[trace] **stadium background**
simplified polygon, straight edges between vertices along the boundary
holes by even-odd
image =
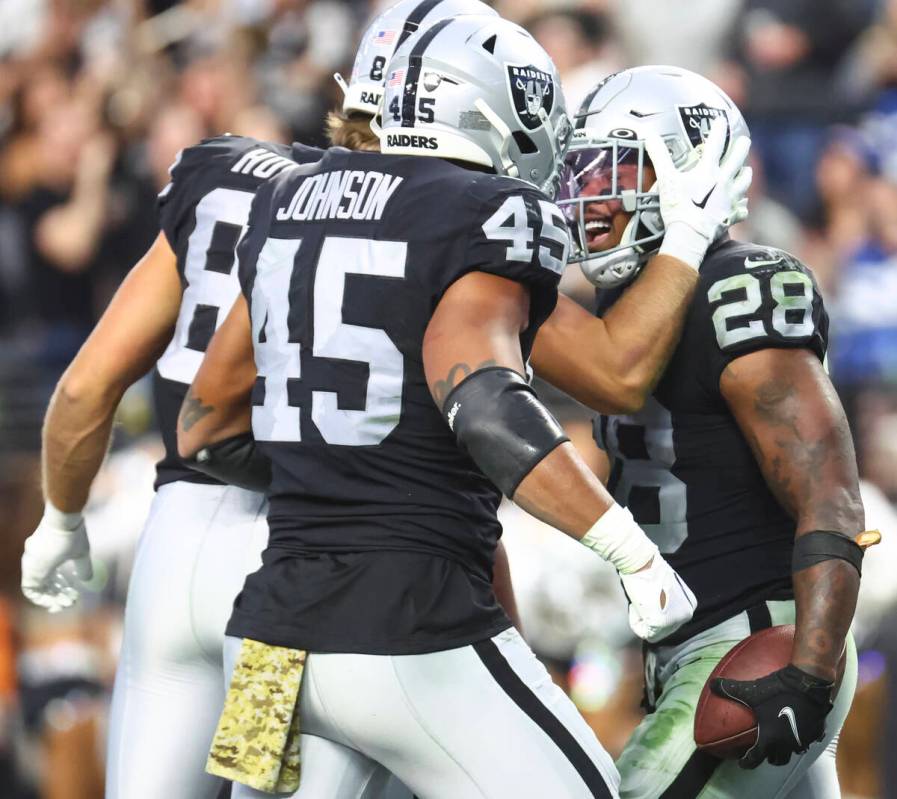
[[[21,543],[40,517],[39,424],[52,387],[127,271],[157,233],[154,199],[179,148],[224,130],[273,140],[321,143],[323,115],[341,99],[332,72],[349,72],[357,38],[370,14],[385,4],[359,0],[0,0],[0,799],[94,799],[101,797],[104,727],[131,556],[151,494],[152,466],[159,452],[148,381],[134,387],[121,406],[113,450],[92,495],[88,523],[100,569],[79,610],[52,617],[26,605],[18,590]],[[856,628],[862,652],[859,693],[842,739],[839,764],[846,796],[897,799],[897,762],[885,743],[897,739],[897,586],[891,566],[897,560],[897,0],[497,0],[500,13],[526,26],[555,58],[571,108],[598,80],[620,67],[666,62],[698,71],[717,81],[742,106],[753,133],[755,178],[749,219],[735,235],[791,250],[815,269],[832,316],[831,374],[847,408],[858,449],[869,526],[881,526],[887,542],[868,558]],[[608,749],[616,754],[638,717],[640,654],[630,637],[613,571],[582,557],[579,549],[509,505],[502,514],[526,634],[561,683],[567,686]],[[601,461],[590,444],[588,413],[546,391],[556,412],[599,470]],[[588,306],[592,294],[573,269],[563,288]]]

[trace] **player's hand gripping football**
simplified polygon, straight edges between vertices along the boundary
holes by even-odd
[[[27,599],[53,613],[73,605],[79,596],[79,582],[89,580],[93,576],[88,538],[82,513],[63,513],[47,503],[44,515],[36,530],[26,541],[21,562],[22,576],[21,584],[23,593]]]
[[[651,642],[658,641],[673,633],[683,624],[690,620],[697,605],[697,601],[693,593],[660,553],[656,552],[650,565],[646,568],[631,574],[620,575],[624,589],[630,601],[629,612],[629,625],[638,637]]]
[[[647,137],[645,144],[657,177],[657,187],[665,232],[660,252],[683,261],[697,270],[707,249],[730,225],[747,217],[746,194],[752,181],[752,169],[745,164],[750,147],[750,139],[744,135],[737,138],[723,159],[727,127],[723,118],[719,117],[713,121],[697,163],[682,172],[675,167],[666,146],[660,136]]]
[[[709,686],[716,695],[738,702],[750,708],[756,717],[758,728],[757,742],[738,762],[742,768],[753,769],[767,760],[773,765],[786,765],[793,754],[805,752],[811,744],[822,739],[825,733],[825,719],[832,707],[833,683],[819,679],[793,665],[789,665],[758,680],[740,681],[716,677]]]

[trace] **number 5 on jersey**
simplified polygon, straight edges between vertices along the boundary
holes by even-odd
[[[325,238],[314,273],[312,357],[360,362],[369,365],[365,407],[359,410],[341,409],[338,403],[338,388],[311,391],[311,418],[326,443],[333,445],[363,446],[380,444],[398,424],[400,419],[404,370],[403,356],[384,330],[345,322],[342,316],[346,277],[352,274],[404,279],[407,250],[406,243],[337,237]],[[290,332],[290,289],[296,258],[303,240],[268,238],[258,257],[256,278],[252,289],[251,310],[256,366],[265,388],[263,404],[253,407],[252,424],[257,441],[298,442],[302,440],[300,408],[289,400],[290,382],[300,380],[302,348]]]

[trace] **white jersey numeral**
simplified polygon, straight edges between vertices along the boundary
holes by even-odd
[[[254,193],[233,189],[217,188],[205,195],[195,207],[195,227],[188,240],[184,267],[185,287],[174,334],[168,346],[157,364],[160,375],[166,379],[190,385],[203,358],[206,341],[197,344],[191,341],[191,332],[200,321],[210,320],[210,333],[222,323],[239,292],[239,283],[234,264],[227,272],[210,268],[210,249],[216,229],[223,225],[238,228],[228,240],[233,242],[234,248],[245,230]]]
[[[300,441],[300,408],[290,405],[288,395],[289,381],[301,377],[300,345],[289,341],[289,293],[295,257],[302,243],[301,239],[278,239],[268,238],[259,254],[250,307],[255,361],[258,375],[265,379],[264,404],[252,408],[252,425],[254,437],[261,441]]]
[[[506,257],[508,261],[529,262],[532,257],[533,231],[529,225],[526,206],[522,195],[515,195],[507,198],[498,209],[482,226],[483,233],[491,240],[508,242]]]
[[[488,239],[507,243],[506,260],[528,263],[532,260],[535,232],[529,221],[526,204],[523,195],[514,195],[507,198],[498,209],[482,226],[483,233]],[[560,210],[554,204],[544,200],[538,201],[541,224],[538,246],[539,264],[545,268],[558,274],[562,273],[566,265],[570,244],[569,233]]]
[[[776,271],[769,280],[770,293],[774,303],[771,319],[753,318],[743,325],[729,329],[729,320],[755,316],[762,305],[761,283],[759,278],[753,274],[739,274],[715,282],[708,291],[708,302],[713,303],[720,301],[725,293],[740,290],[744,292],[744,298],[725,303],[715,309],[712,318],[720,349],[767,334],[767,321],[771,324],[772,330],[787,338],[798,338],[810,336],[815,328],[812,313],[814,291],[811,278],[801,271]]]
[[[383,329],[347,323],[343,320],[343,304],[347,275],[355,274],[401,279],[405,276],[407,243],[336,237],[325,238],[314,273],[312,357],[360,362],[369,366],[364,409],[340,409],[337,390],[313,390],[311,417],[327,444],[356,446],[380,444],[395,428],[400,420],[405,360],[401,353]],[[251,304],[256,365],[265,382],[264,404],[253,407],[253,433],[257,440],[298,442],[302,439],[300,409],[289,402],[289,381],[301,377],[301,345],[290,340],[290,285],[301,239],[268,239],[259,254]]]

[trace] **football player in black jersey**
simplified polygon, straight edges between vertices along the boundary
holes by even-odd
[[[598,323],[579,308],[542,327],[531,361],[537,373],[606,414],[595,420],[595,437],[612,461],[608,489],[633,515],[697,594],[698,606],[691,622],[646,649],[646,689],[649,711],[620,756],[621,794],[626,799],[784,797],[807,799],[839,796],[834,754],[837,735],[849,708],[856,679],[856,655],[848,632],[858,591],[861,551],[853,539],[864,529],[853,446],[844,413],[823,366],[829,321],[812,273],[794,257],[779,250],[737,242],[723,234],[712,244],[700,264],[700,281],[678,345],[665,371],[637,375],[620,405],[608,404],[597,395],[590,360],[601,357],[589,333]],[[576,235],[575,258],[599,289],[599,315],[609,316],[630,300],[642,262],[672,233],[663,184],[719,144],[710,131],[724,121],[726,150],[746,127],[738,109],[716,86],[698,75],[671,67],[644,67],[620,72],[598,85],[579,110],[575,140],[567,158],[565,211]],[[721,761],[696,750],[692,729],[694,707],[713,667],[734,644],[753,632],[777,624],[797,624],[792,660],[789,666],[753,683],[716,682],[712,689],[752,708],[760,724],[757,744],[739,761]],[[846,673],[836,689],[836,669],[846,646]],[[667,147],[645,151],[644,142],[659,134]]]
[[[222,646],[225,623],[246,573],[257,567],[267,538],[264,499],[259,493],[232,487],[185,466],[176,454],[175,429],[178,409],[208,343],[239,291],[233,250],[245,227],[252,197],[262,180],[320,157],[321,151],[296,144],[291,147],[224,135],[185,150],[171,170],[171,182],[159,198],[160,235],[123,284],[92,335],[60,381],[46,416],[43,453],[45,515],[27,544],[22,563],[24,594],[52,612],[70,606],[78,596],[79,580],[91,576],[89,544],[81,510],[106,452],[116,406],[124,391],[153,366],[158,419],[166,452],[157,468],[156,495],[142,537],[130,581],[121,654],[110,715],[106,796],[112,799],[200,799],[217,795],[221,780],[203,771],[208,749],[223,699]],[[373,133],[358,139],[359,120],[369,120],[384,84],[383,65],[403,38],[439,19],[461,13],[493,13],[477,0],[405,0],[376,17],[363,37],[342,110],[329,129],[335,142],[348,146],[380,145]],[[345,774],[344,789],[366,796],[409,797],[408,790],[383,774],[374,781],[363,770]],[[503,603],[511,604],[506,563],[501,557],[495,575]]]
[[[617,774],[573,704],[551,681],[494,600],[490,584],[500,491],[615,564],[632,601],[631,624],[644,638],[664,637],[691,616],[691,594],[621,507],[611,501],[521,375],[533,338],[553,306],[569,243],[565,222],[549,197],[570,131],[554,66],[525,30],[500,20],[465,17],[438,23],[407,42],[388,64],[380,155],[331,149],[315,164],[271,179],[257,194],[239,256],[243,295],[210,345],[181,411],[178,449],[200,468],[252,468],[257,446],[272,462],[269,522],[271,535],[261,570],[248,577],[228,627],[226,656],[234,672],[234,707],[255,691],[255,708],[267,699],[281,725],[284,710],[299,713],[303,753],[300,797],[330,796],[341,775],[336,759],[365,757],[388,768],[421,797],[615,797]],[[670,189],[684,199],[700,184],[706,207],[691,217],[697,228],[677,242],[689,252],[727,217],[744,186],[737,154],[721,166],[716,158]],[[306,657],[302,687],[293,689],[286,703],[253,680],[260,650],[268,660]],[[243,783],[255,783],[249,753],[236,758],[228,747],[214,765]],[[674,247],[659,258],[687,288],[689,267]],[[331,758],[324,764],[304,749],[314,739],[329,741]],[[251,408],[234,388],[255,376]],[[240,728],[239,714],[225,712],[220,730]],[[234,785],[235,798],[263,795],[247,785]]]

